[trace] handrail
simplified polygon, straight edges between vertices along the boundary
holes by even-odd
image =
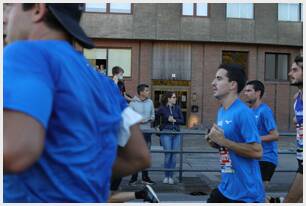
[[[180,157],[179,165],[179,169],[172,169],[160,168],[162,169],[155,168],[151,168],[147,170],[150,171],[178,171],[179,173],[179,182],[183,181],[182,180],[182,173],[185,172],[195,172],[199,171],[204,172],[218,172],[219,170],[208,169],[202,170],[204,169],[183,169],[183,154],[188,153],[197,153],[208,154],[219,153],[216,151],[199,151],[187,150],[183,150],[183,135],[203,135],[203,137],[207,134],[208,130],[206,128],[205,130],[201,129],[182,129],[179,131],[160,131],[154,128],[146,128],[141,130],[144,133],[157,134],[181,134],[180,136],[180,140],[181,144],[179,150],[151,150],[151,153],[178,153]],[[281,136],[295,136],[295,133],[287,132],[282,132],[278,135]],[[277,170],[274,172],[296,172],[296,170]],[[281,152],[278,152],[278,154],[295,154],[295,152],[290,152],[285,151]]]

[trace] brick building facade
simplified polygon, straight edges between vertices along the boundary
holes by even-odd
[[[129,68],[125,80],[128,94],[136,95],[136,86],[140,83],[146,83],[150,85],[155,106],[158,106],[161,94],[166,91],[176,91],[186,119],[186,125],[190,127],[198,124],[211,125],[215,118],[218,103],[212,95],[211,82],[220,63],[225,62],[236,62],[244,65],[249,79],[258,79],[264,82],[266,90],[263,100],[271,107],[275,114],[279,131],[293,131],[292,119],[293,115],[292,98],[297,89],[289,86],[287,79],[287,71],[295,56],[302,53],[302,21],[279,21],[279,4],[252,4],[251,8],[253,13],[252,18],[228,18],[228,4],[207,4],[207,17],[195,16],[196,12],[189,16],[183,15],[183,4],[132,4],[129,14],[115,14],[107,12],[86,12],[82,19],[82,24],[88,34],[93,38],[97,49],[93,51],[83,51],[94,64],[104,64],[109,72],[112,65],[121,63]],[[127,58],[120,60],[120,54],[124,54]],[[192,9],[196,9],[198,5],[194,4]]]

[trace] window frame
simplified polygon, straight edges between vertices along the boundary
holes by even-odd
[[[132,77],[132,67],[133,69],[132,65],[133,53],[133,48],[131,47],[108,47],[106,48],[107,50],[107,67],[109,66],[108,62],[109,54],[109,49],[117,49],[126,50],[130,50],[131,52],[130,67],[130,75],[128,76],[127,77],[126,72],[124,72],[123,77],[126,79],[131,79]],[[108,76],[108,72],[106,75]],[[112,69],[111,67],[110,69]],[[123,69],[125,69],[124,67]]]
[[[181,16],[186,17],[190,17],[205,18],[209,18],[210,16],[210,3],[204,2],[200,2],[203,3],[207,3],[207,16],[199,16],[195,13],[197,13],[197,4],[199,3],[192,3],[193,5],[193,14],[191,15],[184,15],[183,12],[183,4],[185,3],[181,3]]]
[[[105,64],[106,68],[106,73],[105,75],[109,77],[112,77],[112,75],[108,75],[109,70],[111,74],[111,68],[109,68],[109,49],[115,49],[130,50],[131,52],[130,69],[130,74],[129,76],[125,75],[128,73],[124,72],[123,77],[126,79],[132,79],[132,73],[133,75],[132,71],[133,67],[132,68],[133,54],[133,48],[131,47],[97,47],[93,49],[105,49],[106,51],[106,66]],[[84,49],[86,49],[87,48],[83,48],[83,55],[84,53]],[[84,57],[88,60],[86,56],[84,54]],[[94,66],[93,64],[92,66]],[[125,69],[124,67],[123,69]]]
[[[287,20],[280,20],[279,17],[280,16],[279,13],[279,5],[282,3],[278,3],[277,6],[277,18],[278,22],[293,22],[291,23],[298,22],[303,22],[302,19],[302,8],[303,10],[302,5],[301,3],[297,3],[299,4],[299,10],[298,8],[299,13],[298,16],[299,16],[297,21]],[[286,4],[297,4],[295,3],[283,3]]]
[[[251,51],[245,50],[227,50],[225,49],[221,51],[221,61],[222,65],[224,63],[223,60],[223,54],[224,52],[239,53],[246,53],[247,55],[246,63],[246,67],[244,68],[245,70],[245,74],[248,78],[249,69],[249,65],[250,59],[249,61],[250,55],[249,56],[250,52]]]
[[[287,55],[287,75],[288,73],[288,69],[290,65],[290,53],[283,53],[269,52],[265,52],[264,55],[264,80],[268,82],[288,82],[288,74],[287,77],[285,80],[281,79],[278,79],[278,70],[279,72],[278,67],[278,56],[281,55]],[[266,57],[267,54],[271,54],[275,55],[275,68],[274,79],[268,79],[266,78],[266,74],[267,70],[266,65],[267,58]]]
[[[104,11],[89,11],[87,10],[87,3],[85,4],[85,10],[84,11],[85,13],[106,13],[107,10],[107,3],[105,3],[106,4],[106,7],[105,7],[105,12]],[[100,7],[99,9],[101,9]],[[103,3],[104,4],[104,3]]]
[[[250,20],[255,20],[255,3],[248,3],[253,5],[253,14],[252,18],[238,17],[228,17],[227,14],[228,13],[227,10],[228,3],[226,3],[225,12],[225,18],[228,19],[235,19]],[[241,3],[234,3],[237,4],[243,4]]]
[[[86,11],[86,8],[85,11],[87,13],[94,13],[103,14],[107,14],[122,15],[133,15],[134,13],[134,3],[129,3],[131,4],[130,6],[131,10],[130,13],[126,13],[114,12],[110,12],[110,4],[112,3],[106,3],[106,9],[105,13],[104,11],[99,12],[97,11]]]

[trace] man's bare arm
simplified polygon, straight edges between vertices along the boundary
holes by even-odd
[[[279,137],[279,135],[277,131],[278,130],[271,130],[268,135],[262,136],[261,137],[262,142],[278,141]]]
[[[4,120],[3,147],[4,173],[17,173],[23,171],[35,163],[40,156],[43,150],[44,145],[45,131],[43,127],[38,121],[27,115],[23,113],[11,110],[4,109],[4,114],[3,116]]]
[[[239,155],[245,157],[255,159],[261,159],[262,155],[262,148],[261,144],[255,143],[239,143],[231,141],[227,139],[226,138],[225,143],[223,146],[233,151]]]
[[[260,159],[262,156],[262,148],[261,144],[255,143],[238,143],[230,140],[224,137],[223,131],[220,130],[217,125],[214,124],[208,136],[213,142],[219,145],[227,148],[233,151],[239,155],[244,157],[256,159]]]
[[[136,125],[131,126],[131,136],[128,141],[128,142],[124,147],[120,147],[118,148],[117,157],[115,162],[113,166],[113,175],[112,173],[113,178],[126,176],[142,170],[146,168],[150,167],[151,161],[149,151],[144,140],[142,133],[139,128],[139,124],[134,124]]]

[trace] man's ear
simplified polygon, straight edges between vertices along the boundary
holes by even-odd
[[[46,15],[47,11],[47,9],[46,4],[42,3],[39,3],[35,4],[34,8],[33,8],[31,16],[32,16],[32,21],[35,22],[39,22],[44,20],[44,16]]]
[[[234,90],[238,91],[238,83],[235,81],[231,81],[230,84],[230,90]]]
[[[261,92],[259,89],[258,91],[254,91],[256,92],[256,95],[260,100],[261,96],[260,98]]]

